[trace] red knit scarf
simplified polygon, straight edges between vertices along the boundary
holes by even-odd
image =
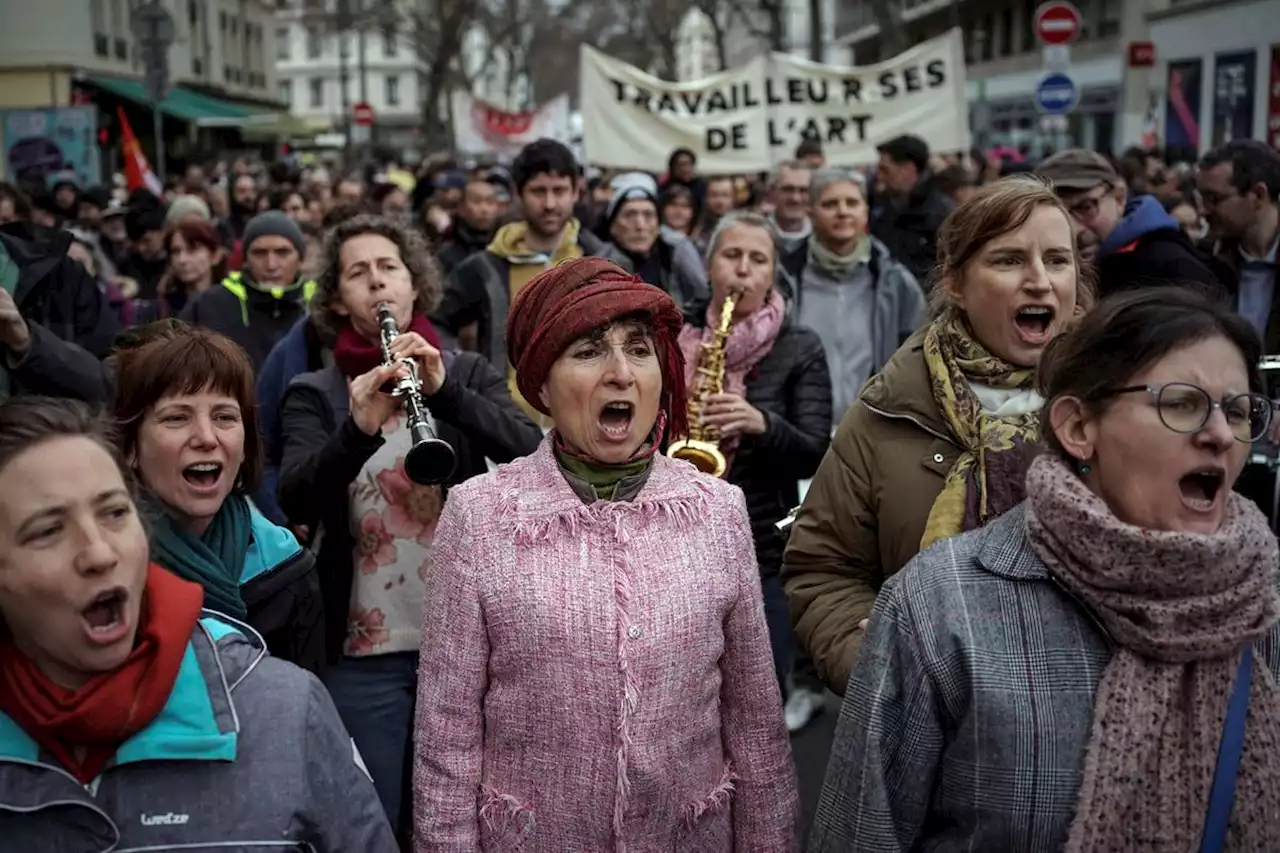
[[[365,374],[382,364],[383,359],[380,339],[371,343],[357,332],[351,323],[346,323],[339,332],[333,352],[336,365],[347,378],[354,378]],[[442,348],[440,337],[428,318],[424,315],[415,315],[409,329],[401,329],[401,333],[416,332],[432,346],[438,350]]]
[[[127,659],[114,670],[93,677],[77,690],[68,690],[50,679],[7,638],[0,644],[0,709],[83,784],[93,781],[124,742],[150,724],[161,711],[171,693],[203,602],[203,589],[150,564],[134,647]]]

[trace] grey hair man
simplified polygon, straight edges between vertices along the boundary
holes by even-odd
[[[808,194],[812,171],[809,165],[802,161],[796,160],[779,164],[770,174],[769,187],[773,210],[770,216],[777,229],[785,251],[789,251],[809,236],[811,229],[808,212]]]

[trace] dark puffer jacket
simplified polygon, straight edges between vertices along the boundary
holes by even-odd
[[[759,436],[743,436],[725,480],[744,490],[761,575],[780,572],[785,541],[774,526],[799,504],[798,482],[814,475],[828,447],[832,426],[831,382],[822,342],[815,332],[797,324],[788,315],[770,352],[745,376],[746,400],[765,415],[766,432]],[[700,327],[705,324],[705,314],[688,315],[688,321]]]

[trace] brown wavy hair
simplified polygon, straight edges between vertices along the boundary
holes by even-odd
[[[428,314],[438,306],[442,295],[442,277],[438,263],[420,234],[381,215],[361,214],[342,222],[331,230],[325,247],[322,272],[317,280],[317,290],[309,305],[309,318],[325,340],[336,340],[337,334],[350,320],[334,311],[334,306],[339,297],[342,246],[349,240],[366,235],[377,235],[385,238],[397,246],[402,260],[410,273],[415,295],[414,314]]]

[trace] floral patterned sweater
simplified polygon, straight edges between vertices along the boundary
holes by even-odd
[[[352,593],[344,651],[349,657],[419,650],[425,575],[431,558],[433,540],[443,505],[443,488],[414,484],[405,473],[404,458],[411,446],[411,437],[402,413],[395,414],[383,427],[384,444],[370,457],[348,489],[353,536],[355,540]]]

